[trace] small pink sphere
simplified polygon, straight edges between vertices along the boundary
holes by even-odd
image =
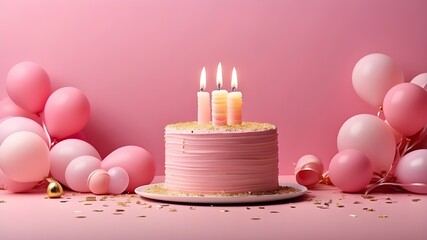
[[[110,177],[106,170],[101,169],[97,169],[92,172],[89,176],[87,180],[87,183],[89,188],[92,193],[97,194],[108,194],[109,192]]]
[[[329,168],[329,176],[332,183],[338,188],[345,192],[361,192],[370,182],[373,176],[373,168],[371,163],[369,159],[361,152],[357,150],[351,149],[346,149],[341,151],[333,157],[330,163]]]
[[[124,169],[120,167],[114,167],[110,169],[109,168],[108,173],[110,177],[109,193],[114,194],[120,194],[124,192],[128,186],[129,184],[129,176],[125,169]]]

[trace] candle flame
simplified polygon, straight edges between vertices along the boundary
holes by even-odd
[[[205,67],[203,67],[201,72],[200,83],[200,91],[203,91],[206,87],[206,71]]]
[[[223,86],[222,70],[221,63],[218,64],[217,73],[216,84],[219,90],[220,89],[221,89],[222,84]]]
[[[238,87],[237,74],[235,67],[234,67],[232,71],[232,75],[231,86],[233,91],[235,91],[237,88]]]

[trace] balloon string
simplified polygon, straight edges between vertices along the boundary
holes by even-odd
[[[421,187],[426,187],[427,185],[427,184],[421,183],[411,183],[405,184],[401,183],[387,182],[382,182],[373,185],[366,190],[364,194],[365,196],[366,197],[370,192],[376,188],[380,187],[381,186],[389,186],[406,187],[410,186]]]
[[[377,117],[380,118],[381,118],[381,114],[383,113],[383,107],[384,106],[380,105],[377,113]]]
[[[49,145],[49,151],[57,142],[56,140],[51,138],[50,134],[49,134],[45,123],[42,119],[42,125],[45,133],[48,139]]]

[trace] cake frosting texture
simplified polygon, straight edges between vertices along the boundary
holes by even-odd
[[[278,186],[278,150],[277,129],[273,124],[244,122],[240,125],[224,126],[200,125],[195,122],[168,124],[165,129],[165,186],[172,189],[196,193],[216,193],[220,192],[229,193],[254,192],[276,190]]]

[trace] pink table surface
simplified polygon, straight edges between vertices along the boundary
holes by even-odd
[[[0,240],[11,239],[317,239],[427,239],[427,196],[407,193],[373,193],[371,199],[364,198],[359,194],[345,194],[331,186],[321,185],[315,189],[311,189],[302,197],[286,201],[271,203],[214,206],[164,203],[141,198],[134,194],[115,196],[96,196],[96,201],[86,201],[86,196],[95,196],[91,194],[81,194],[67,191],[61,199],[46,199],[44,189],[35,189],[32,193],[14,194],[0,189]],[[294,176],[280,176],[281,181],[294,182]],[[162,177],[156,177],[155,182],[162,181]]]

